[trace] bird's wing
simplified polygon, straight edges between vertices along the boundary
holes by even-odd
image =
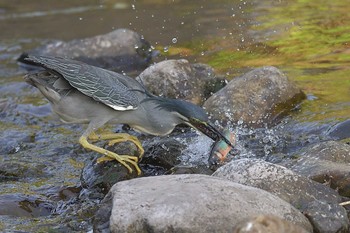
[[[140,84],[136,83],[137,81],[120,74],[100,68],[88,65],[77,61],[64,58],[35,56],[29,56],[28,60],[38,64],[49,71],[59,75],[65,79],[75,88],[84,94],[116,110],[120,110],[120,111],[136,109],[139,105],[139,101],[136,94],[132,89],[138,89]]]

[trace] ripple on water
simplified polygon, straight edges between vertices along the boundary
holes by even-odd
[[[0,196],[0,215],[6,215],[20,217],[35,217],[46,216],[50,215],[52,210],[54,207],[53,203],[47,200],[45,200],[41,197],[21,194],[5,194]]]

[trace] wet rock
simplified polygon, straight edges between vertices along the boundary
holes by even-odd
[[[178,174],[200,174],[209,175],[213,174],[213,172],[208,166],[204,165],[193,166],[189,166],[179,165],[181,166],[176,166],[171,169],[164,174],[169,174],[173,175]]]
[[[0,215],[7,215],[21,217],[35,217],[46,216],[50,215],[52,210],[54,207],[52,203],[39,197],[26,195],[22,194],[4,194],[0,196]]]
[[[338,205],[342,198],[333,190],[328,187],[313,181],[303,176],[297,174],[287,168],[260,160],[254,159],[241,159],[232,162],[218,169],[212,176],[225,178],[231,181],[263,189],[271,193],[290,203],[298,209],[307,214],[308,219],[313,223],[314,228],[317,232],[341,232],[349,228],[349,221],[344,208]],[[330,231],[320,228],[324,223],[334,227]],[[330,210],[329,206],[335,206]],[[323,216],[322,220],[319,215]]]
[[[93,220],[93,224],[94,232],[97,233],[109,233],[110,231],[110,219],[113,204],[112,200],[112,196],[113,197],[111,192],[109,192],[105,197],[100,204],[100,206],[95,215]]]
[[[287,76],[275,67],[263,67],[251,71],[230,81],[227,86],[210,97],[203,105],[213,117],[225,123],[229,121],[234,122],[241,120],[248,126],[256,127],[264,125],[266,123],[270,125],[276,123],[292,109],[305,98],[305,94],[295,85],[288,80]]]
[[[350,138],[350,119],[349,119],[347,120],[346,120],[333,126],[328,132],[327,134],[331,137],[336,140],[340,140],[348,138]]]
[[[56,232],[87,232],[91,229],[92,223],[92,219],[97,210],[98,210],[99,204],[97,200],[92,200],[85,198],[80,197],[67,202],[59,202],[56,209],[54,210],[53,214],[60,215],[61,219],[62,219],[58,228]]]
[[[206,138],[206,136],[199,137],[195,131],[187,127],[188,128],[177,127],[170,136],[162,137],[147,137],[143,140],[143,145],[145,150],[145,154],[140,162],[144,175],[145,176],[149,176],[169,174],[213,174],[207,163],[207,161],[210,151],[210,145],[203,145],[203,141],[212,143],[211,139]]]
[[[284,219],[297,224],[309,231],[313,230],[310,224],[307,220],[300,212],[290,205],[277,197],[259,189],[242,185],[214,177],[203,175],[170,175],[168,176],[145,177],[117,183],[110,191],[113,199],[113,204],[111,216],[106,216],[110,221],[110,228],[111,232],[164,232],[168,231],[175,232],[230,232],[238,222],[250,216],[260,214],[270,214],[280,216]],[[107,222],[106,218],[105,220],[100,222]],[[100,227],[95,224],[95,228]]]
[[[159,138],[152,138],[144,142],[145,154],[142,159],[141,164],[149,164],[163,168],[164,171],[167,171],[177,165],[181,162],[179,158],[186,145],[173,137],[163,137]]]
[[[0,154],[13,154],[18,152],[18,151],[26,149],[30,147],[28,143],[30,143],[34,142],[35,138],[35,133],[26,130],[26,131],[12,129],[10,130],[4,130],[4,131],[0,133],[2,140],[0,140]]]
[[[96,158],[88,162],[83,169],[80,178],[82,187],[86,189],[87,194],[86,195],[93,199],[102,199],[108,192],[112,186],[116,183],[120,181],[126,180],[137,177],[137,172],[129,173],[125,167],[116,161],[112,161],[97,163],[97,158],[101,157],[99,154]],[[136,146],[129,142],[123,143],[118,143],[113,146],[105,149],[116,152],[118,154],[122,154],[133,155],[138,156],[138,152]]]
[[[81,186],[58,186],[46,185],[35,190],[37,194],[38,193],[45,196],[51,200],[57,202],[62,201],[66,201],[68,202],[78,196],[81,190]]]
[[[128,29],[118,29],[106,34],[96,36],[89,38],[72,40],[68,42],[58,41],[53,42],[28,52],[31,55],[44,55],[64,57],[70,58],[84,62],[88,64],[113,70],[119,72],[124,72],[136,70],[141,70],[148,66],[152,59],[154,53],[149,43],[145,40],[137,33]],[[23,54],[18,60],[24,63],[31,64],[24,60],[27,54]]]
[[[297,225],[282,219],[276,216],[268,215],[260,215],[258,216],[249,218],[243,221],[236,225],[235,230],[234,228],[233,233],[307,233],[308,231],[301,227]]]
[[[129,174],[126,168],[116,161],[105,162],[101,163],[96,163],[96,160],[93,160],[85,166],[82,172],[81,177],[82,187],[89,190],[89,197],[95,199],[102,199],[104,196],[110,189],[117,182],[137,177],[137,174],[134,172]]]
[[[0,182],[4,181],[24,179],[36,177],[43,177],[43,176],[47,177],[48,175],[45,171],[46,166],[44,164],[32,162],[33,163],[29,163],[14,161],[10,161],[8,162],[4,162],[0,163]]]
[[[175,98],[184,99],[199,105],[214,92],[222,88],[225,84],[224,78],[218,78],[210,66],[202,64],[191,64],[185,59],[180,60],[168,60],[160,62],[151,66],[141,73],[137,78],[140,81],[146,86],[149,91],[157,95],[164,96],[170,98]]]
[[[328,183],[331,187],[339,192],[343,196],[350,197],[350,146],[344,143],[335,141],[328,141],[315,144],[305,148],[293,155],[298,158],[291,167],[292,170],[298,173],[308,177],[320,183]]]
[[[325,233],[330,233],[334,232],[339,233],[349,233],[349,222],[346,211],[343,207],[336,203],[322,203],[321,207],[319,201],[314,201],[309,204],[307,209],[303,212],[305,216],[309,219],[313,226],[316,232]],[[325,208],[330,215],[325,215],[320,212],[320,208]]]

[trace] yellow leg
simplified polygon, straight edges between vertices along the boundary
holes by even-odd
[[[102,148],[94,145],[90,143],[87,141],[87,137],[83,136],[81,136],[79,140],[79,142],[84,148],[93,150],[109,158],[117,160],[118,162],[127,168],[130,173],[134,172],[133,171],[133,169],[126,163],[129,163],[134,166],[136,170],[138,175],[140,175],[141,171],[138,165],[138,158],[135,156],[123,155],[119,155],[115,153]],[[103,157],[99,159],[98,158],[97,162],[101,162],[110,159],[105,159],[105,157]]]
[[[130,141],[135,144],[135,145],[138,149],[140,153],[140,157],[139,155],[140,159],[144,153],[144,150],[140,142],[137,138],[137,137],[130,135],[126,133],[103,133],[98,135],[95,133],[91,133],[88,138],[91,140],[110,140],[108,145],[111,146],[115,144],[116,143],[128,141]]]

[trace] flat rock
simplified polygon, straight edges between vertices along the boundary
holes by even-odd
[[[149,67],[140,74],[137,78],[140,81],[146,86],[149,91],[157,95],[164,96],[170,98],[177,98],[187,100],[196,104],[200,104],[214,92],[225,86],[225,82],[223,78],[219,78],[215,75],[214,71],[210,66],[202,64],[190,64],[185,58],[180,60],[168,60],[157,63]]]
[[[335,141],[328,141],[326,142],[320,142],[302,149],[293,156],[299,158],[290,168],[297,173],[301,174],[321,183],[328,183],[332,188],[337,190],[343,196],[350,197],[350,146],[344,143]]]
[[[109,225],[111,232],[232,232],[237,223],[248,217],[263,214],[272,214],[299,225],[308,231],[312,231],[312,227],[306,218],[297,210],[289,204],[277,197],[265,191],[255,188],[242,185],[218,178],[204,175],[170,175],[168,176],[146,177],[120,182],[113,186],[109,195],[112,195],[113,205],[111,212],[111,216],[107,216],[110,220]],[[102,232],[97,230],[106,228],[94,225],[96,232]],[[106,224],[98,215],[99,222]]]
[[[304,176],[299,175],[284,167],[256,159],[239,159],[223,166],[216,171],[213,176],[224,178],[234,182],[259,188],[267,191],[290,203],[305,214],[313,224],[315,230],[320,233],[341,232],[346,232],[349,227],[349,220],[347,217],[346,210],[338,204],[342,198],[333,190],[327,186],[318,183],[311,180]],[[324,224],[328,226],[327,229],[323,229]]]
[[[275,67],[261,67],[253,70],[239,77],[235,78],[231,81],[222,89],[210,97],[203,105],[207,110],[216,119],[226,123],[230,121],[234,123],[241,120],[248,126],[257,127],[267,124],[276,124],[284,116],[288,114],[301,100],[305,98],[305,94],[294,84],[288,80],[287,76]]]

